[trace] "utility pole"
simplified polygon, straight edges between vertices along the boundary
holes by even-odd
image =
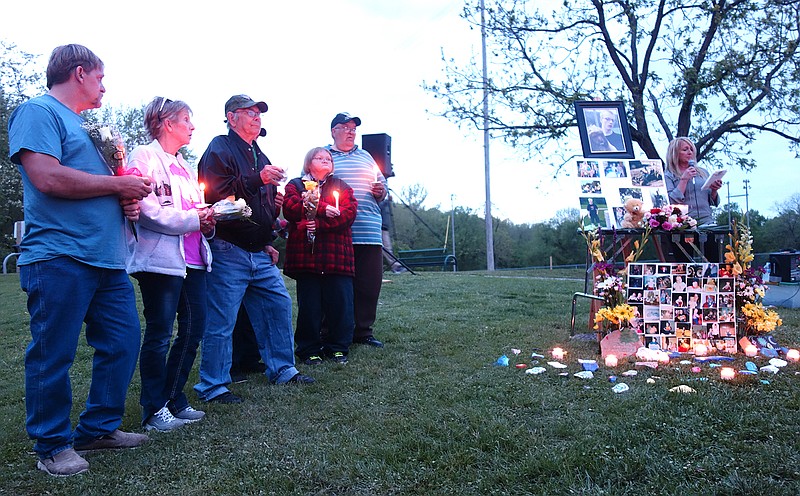
[[[453,257],[456,257],[456,240],[455,235],[456,237],[455,228],[455,205],[454,201],[455,195],[451,195],[451,225],[452,229],[451,233],[452,237],[452,251]],[[456,272],[457,270],[457,264],[454,264],[453,271]]]
[[[750,226],[749,221],[749,179],[743,179],[745,193],[738,195],[730,195],[730,181],[726,182],[727,189],[728,219],[728,223],[729,229],[732,225],[732,221],[730,205],[732,198],[745,197],[745,208],[744,217],[748,230]]]
[[[489,147],[489,141],[490,137],[488,119],[488,85],[487,68],[486,45],[485,12],[484,0],[480,1],[481,14],[482,60],[483,80],[483,120],[484,142],[485,184],[485,220],[486,242],[487,271],[495,271],[493,243],[493,223],[491,211],[490,172]]]

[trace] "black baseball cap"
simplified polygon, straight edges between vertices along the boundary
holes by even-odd
[[[268,106],[264,101],[255,101],[246,95],[241,94],[232,96],[225,104],[225,116],[229,112],[233,112],[239,109],[245,108],[249,108],[257,105],[261,113],[267,112]]]
[[[352,121],[357,125],[355,126],[361,126],[361,118],[357,117],[350,116],[350,114],[345,112],[343,113],[339,113],[335,116],[331,122],[331,129],[335,127],[336,125],[341,124]]]

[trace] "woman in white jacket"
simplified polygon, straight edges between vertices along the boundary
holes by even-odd
[[[214,221],[210,208],[203,204],[203,195],[195,174],[177,150],[189,143],[194,129],[188,104],[157,96],[145,109],[145,126],[153,141],[149,144],[136,147],[130,154],[128,169],[151,178],[154,191],[140,202],[141,212],[137,225],[138,241],[129,233],[127,270],[138,282],[143,304],[146,324],[140,358],[142,421],[147,430],[169,431],[201,419],[205,413],[191,408],[183,390],[193,365],[206,324],[206,274],[211,268],[211,252],[204,235],[213,231]],[[178,322],[178,333],[170,348],[170,343],[176,314]]]

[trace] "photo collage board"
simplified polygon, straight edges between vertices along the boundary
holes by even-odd
[[[662,162],[658,160],[592,159],[582,158],[576,163],[579,186],[579,198],[581,215],[584,229],[591,230],[598,227],[607,228],[621,228],[625,213],[624,204],[630,197],[642,200],[645,211],[655,207],[662,207],[668,204],[668,198]]]
[[[628,265],[627,303],[634,307],[637,318],[632,324],[634,328],[643,338],[644,346],[655,347],[666,351],[691,352],[697,344],[705,344],[710,354],[721,353],[734,354],[737,350],[737,338],[734,281],[734,275],[729,264],[692,263],[632,263]]]

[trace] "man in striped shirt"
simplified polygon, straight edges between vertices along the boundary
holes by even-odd
[[[366,151],[359,148],[355,143],[356,129],[361,123],[361,119],[345,113],[338,113],[331,122],[331,132],[334,143],[328,146],[334,160],[334,174],[346,182],[353,190],[358,203],[356,218],[352,226],[355,266],[354,291],[354,307],[355,327],[352,342],[381,348],[385,345],[374,337],[372,327],[376,318],[378,301],[381,287],[383,266],[382,255],[382,236],[381,229],[382,221],[379,204],[387,195],[386,181],[372,156]]]

